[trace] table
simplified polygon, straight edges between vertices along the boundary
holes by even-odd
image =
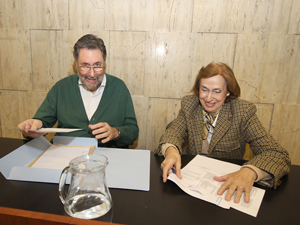
[[[256,218],[243,213],[232,208],[228,210],[198,199],[191,197],[181,190],[177,185],[170,181],[164,184],[161,177],[162,172],[160,168],[160,164],[164,158],[152,154],[151,159],[150,192],[116,189],[110,189],[114,205],[113,210],[113,223],[134,225],[185,224],[208,224],[212,225],[217,224],[243,225],[252,224],[260,225],[271,224],[293,224],[300,223],[300,217],[299,208],[300,198],[298,192],[300,185],[300,166],[293,165],[290,174],[284,177],[282,183],[277,190],[266,188],[266,192],[259,212]],[[14,181],[8,181],[0,174],[0,207],[7,207],[9,209],[27,210],[33,212],[45,213],[79,221],[79,219],[72,218],[66,215],[58,196],[58,185],[54,184]],[[20,139],[4,138],[0,138],[0,158],[22,145],[26,142]],[[183,155],[181,160],[184,167],[194,156]],[[91,221],[93,224],[97,222],[100,224],[102,218]],[[0,223],[1,221],[1,208],[0,209]],[[71,224],[69,223],[59,223],[62,224]],[[240,160],[235,163],[241,163]]]

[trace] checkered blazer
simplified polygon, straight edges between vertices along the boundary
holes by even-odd
[[[215,158],[236,159],[243,159],[245,151],[245,144],[249,142],[254,158],[245,164],[253,165],[271,174],[273,178],[270,182],[259,182],[263,185],[276,188],[281,177],[285,175],[289,172],[291,163],[289,155],[287,151],[281,147],[265,129],[259,120],[256,114],[256,108],[254,104],[244,100],[237,99],[229,101],[222,106],[212,137],[208,152],[208,156]],[[169,124],[163,136],[161,137],[157,153],[161,156],[161,146],[164,142],[174,144],[182,153],[182,145],[187,137],[188,143],[188,154],[196,155],[201,153],[202,149],[202,140],[203,130],[202,132],[203,116],[199,99],[197,96],[192,95],[183,97],[181,104],[181,108],[178,117]]]

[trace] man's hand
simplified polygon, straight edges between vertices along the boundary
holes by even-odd
[[[100,141],[103,143],[106,143],[118,137],[119,137],[119,131],[117,128],[113,127],[112,127],[107,123],[97,123],[99,124],[89,125],[89,128],[93,130],[92,133],[95,137],[97,139],[104,139]]]
[[[30,119],[18,124],[17,128],[18,127],[24,136],[27,136],[32,138],[36,138],[47,134],[48,133],[43,133],[35,132],[26,130],[24,129],[29,129],[36,130],[42,128],[42,121],[35,119]]]
[[[161,168],[163,171],[163,182],[165,183],[169,174],[172,173],[172,169],[174,168],[176,172],[177,177],[181,179],[182,179],[182,177],[180,173],[181,165],[181,157],[177,149],[173,147],[168,147],[165,154],[165,159],[161,164]]]
[[[219,195],[223,195],[223,194],[228,188],[228,191],[225,198],[226,201],[230,201],[236,190],[236,193],[234,201],[235,203],[239,203],[242,196],[243,192],[245,192],[245,196],[244,200],[246,204],[250,202],[250,192],[254,183],[256,179],[257,175],[255,171],[249,168],[244,168],[239,169],[239,171],[232,173],[219,177],[214,177],[214,181],[215,180],[220,182],[225,181],[223,185],[220,188],[217,193]]]

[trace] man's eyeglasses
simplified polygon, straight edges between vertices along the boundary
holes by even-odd
[[[90,71],[92,68],[94,71],[95,72],[102,72],[105,67],[98,66],[82,65],[83,66],[79,66],[79,68],[82,72],[86,73]]]

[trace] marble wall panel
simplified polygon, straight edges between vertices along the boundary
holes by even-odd
[[[1,18],[0,27],[23,29],[62,29],[68,27],[68,1],[52,0],[42,0],[44,1],[36,0],[1,0],[1,6],[0,10],[1,14]]]
[[[275,139],[279,142],[279,144],[289,152],[291,158],[292,164],[300,165],[300,141],[299,143],[300,135],[300,121],[299,117],[300,105],[290,105],[276,104],[274,108],[274,114],[272,120],[271,129],[271,133]]]
[[[266,104],[256,103],[255,105],[257,108],[257,113],[256,113],[259,119],[266,130],[268,132],[270,132],[271,127],[271,123],[273,114],[274,106],[273,104]]]
[[[34,90],[39,91],[49,91],[50,89],[57,81],[66,76],[66,75],[61,73],[63,66],[62,38],[62,31],[56,30],[31,30],[31,42],[32,58],[33,80]]]
[[[291,59],[293,39],[293,35],[278,34],[269,36],[267,57],[265,59],[265,67],[263,70],[264,74],[261,78],[261,81],[259,87],[258,95],[262,100],[263,103],[280,103],[283,101],[284,91],[290,92],[290,90],[285,88],[289,84],[287,83],[288,71],[288,66]]]
[[[193,32],[213,32],[246,33],[287,33],[289,22],[289,14],[293,0],[284,1],[280,0],[260,0],[256,1],[242,0],[238,1],[232,0],[225,0],[221,1],[215,0],[211,1],[201,0],[195,0],[193,24]]]
[[[159,140],[165,131],[167,125],[176,118],[181,107],[181,100],[179,99],[168,99],[150,98],[149,101],[148,110],[147,133],[147,142],[146,149],[148,149],[154,151],[158,146]]]
[[[19,123],[31,118],[34,116],[37,110],[45,99],[48,92],[46,91],[39,92],[33,91],[19,91],[18,94],[18,107],[19,119],[20,120],[16,121],[16,125]]]
[[[255,6],[254,13],[252,17],[248,17],[247,24],[247,28],[248,28],[246,32],[251,33],[255,32],[260,33],[268,33],[285,34],[288,32],[290,20],[290,13],[292,9],[293,0],[288,0],[284,1],[280,0],[262,0],[258,2],[252,3],[250,4]],[[250,1],[245,1],[248,2]],[[247,5],[245,8],[246,9]]]
[[[1,107],[0,111],[2,130],[2,137],[22,137],[20,136],[20,132],[18,129],[12,128],[17,125],[16,122],[19,118],[18,111],[18,92],[16,91],[0,91],[0,100],[1,106],[5,106],[6,107]]]
[[[181,32],[191,32],[192,27],[193,11],[194,1],[190,0],[185,1],[177,0],[173,1],[163,0],[156,0],[155,2],[154,19],[155,17],[154,24],[154,29],[157,31],[163,31],[170,32],[174,31]]]
[[[3,70],[3,66],[4,66],[2,62],[3,62],[3,59],[1,58],[5,57],[5,54],[2,53],[1,55],[1,52],[3,52],[2,45],[3,41],[2,41],[4,38],[0,36],[0,90],[3,86],[3,77],[2,75],[4,71]],[[0,29],[0,34],[3,30],[5,29]]]
[[[104,30],[104,14],[105,0],[92,0],[88,1],[84,0],[69,0],[69,28],[72,30],[83,30],[81,31],[90,30]]]
[[[289,30],[287,31],[291,34],[300,34],[300,1],[296,1],[294,0],[292,3],[292,7],[290,15]]]
[[[68,1],[52,0],[42,0],[44,1],[36,0],[24,0],[23,3],[23,10],[25,10],[25,15],[27,15],[26,22],[26,26],[30,29],[68,29]]]
[[[189,33],[148,33],[147,42],[145,72],[145,95],[151,97],[180,98],[190,91],[191,83],[193,82],[192,75],[193,56],[194,44],[194,35]]]
[[[287,80],[287,74],[289,62],[291,59],[293,40],[293,35],[277,34],[264,35],[258,34],[239,34],[238,37],[234,66],[234,71],[239,83],[241,87],[241,97],[252,102],[269,103],[278,103],[282,101]]]
[[[293,46],[291,54],[291,59],[288,63],[286,80],[285,82],[283,98],[282,103],[285,104],[300,104],[300,75],[299,77],[300,71],[300,50],[299,52],[300,46],[300,35],[294,35],[293,38]]]
[[[145,60],[146,38],[146,32],[110,32],[109,58],[110,63],[108,64],[108,68],[111,74],[120,78],[125,82],[130,91],[132,95],[144,95],[144,64]]]
[[[0,116],[2,128],[2,137],[22,138],[22,136],[18,129],[14,129],[19,123],[24,121],[33,117],[36,111],[46,96],[47,92],[22,91],[10,91],[0,90],[0,105],[5,107],[0,107]]]
[[[121,31],[119,30],[134,31],[148,31],[153,29],[153,23],[154,19],[153,15],[154,7],[154,1],[144,0],[112,0],[106,1],[105,10],[105,30],[116,30]]]
[[[205,66],[211,62],[221,62],[225,63],[232,68],[234,60],[235,53],[235,49],[237,38],[237,34],[228,34],[206,33],[199,33],[195,35],[194,55],[194,59],[193,72],[192,71],[193,77],[193,81],[191,85],[191,88],[197,75],[201,67]]]
[[[148,105],[148,98],[143,96],[132,96],[135,112],[139,128],[139,136],[138,138],[132,146],[129,147],[132,149],[147,149],[146,145],[147,135],[147,127],[148,109],[147,111]]]
[[[192,31],[195,32],[236,32],[243,29],[242,25],[238,18],[243,11],[243,8],[240,7],[241,1],[228,0],[224,1],[215,1],[195,0],[194,6],[193,27]]]
[[[31,64],[30,45],[30,41],[29,32],[24,30],[10,29],[1,29],[0,34],[0,60],[0,71],[1,75],[0,84],[0,89],[21,90],[32,90],[31,75]]]
[[[22,8],[23,4],[21,3],[24,1],[20,0],[14,0],[16,1],[7,0],[1,0],[0,15],[0,29],[10,28],[11,29],[21,28],[24,27],[24,15],[20,12],[22,12]]]

